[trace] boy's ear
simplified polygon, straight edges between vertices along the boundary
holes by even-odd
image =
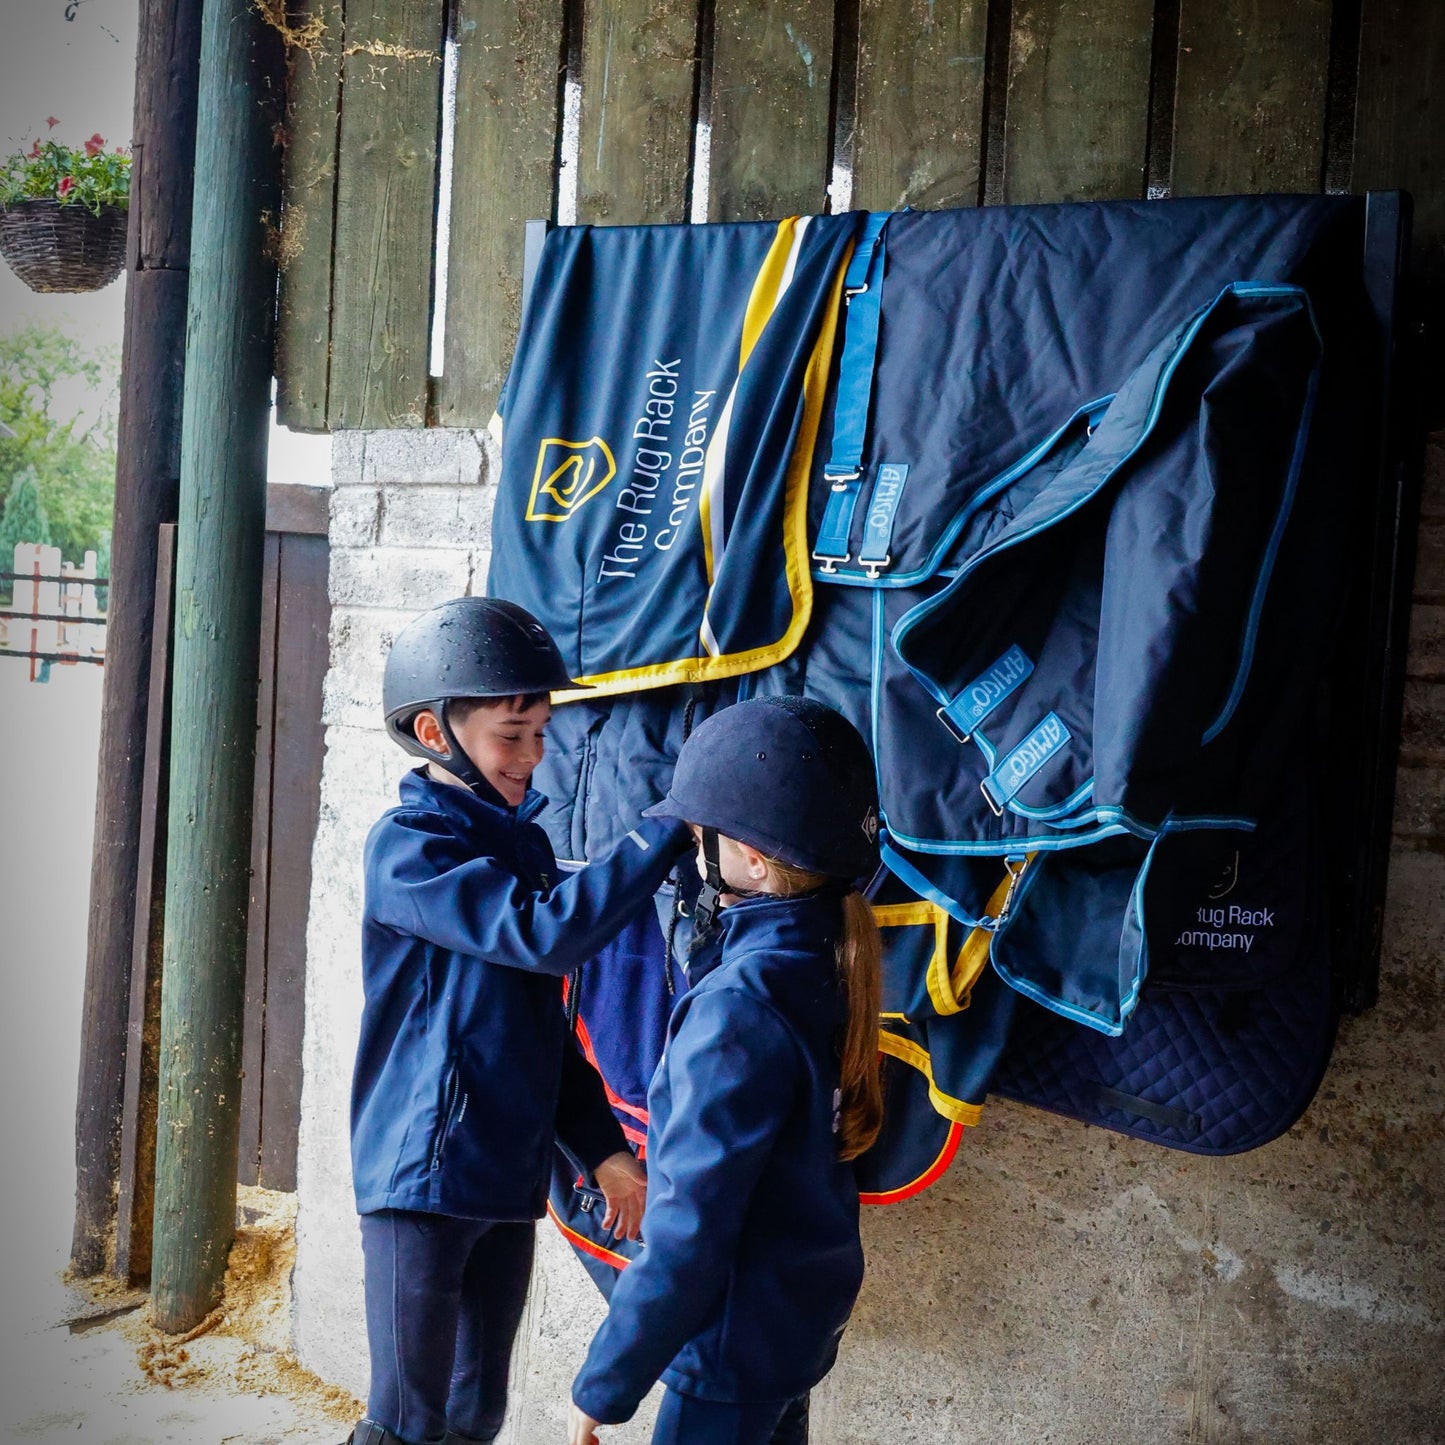
[[[429,709],[424,709],[415,716],[412,724],[415,735],[422,746],[435,753],[445,756],[450,756],[450,749],[439,722],[434,713]]]

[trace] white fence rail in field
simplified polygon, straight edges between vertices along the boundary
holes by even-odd
[[[106,618],[98,593],[109,581],[97,575],[97,553],[88,551],[80,568],[63,561],[58,547],[21,542],[14,547],[13,569],[0,575],[10,585],[11,605],[0,607],[0,654],[29,658],[31,681],[45,681],[51,664],[104,663]]]

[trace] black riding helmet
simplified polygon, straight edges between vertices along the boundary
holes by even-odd
[[[682,746],[667,798],[646,811],[649,815],[676,817],[701,826],[708,874],[697,908],[697,931],[706,932],[720,891],[747,896],[747,890],[725,885],[717,865],[717,835],[726,835],[786,864],[839,879],[856,880],[871,875],[877,866],[878,805],[874,766],[863,737],[842,715],[812,698],[781,696],[749,700],[720,710],[701,723]]]
[[[383,706],[387,731],[405,751],[439,764],[474,789],[485,781],[458,743],[447,715],[447,703],[456,699],[526,695],[575,688],[555,642],[536,618],[522,607],[500,598],[462,597],[441,604],[415,618],[397,635],[386,661],[383,683]],[[414,733],[415,716],[428,708],[436,715],[451,752],[447,756],[422,746]]]

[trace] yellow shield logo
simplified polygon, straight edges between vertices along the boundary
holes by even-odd
[[[616,474],[615,460],[609,448],[601,438],[595,436],[581,443],[554,438],[544,439],[540,444],[531,492],[525,520],[559,522],[567,520],[583,503],[604,489]]]

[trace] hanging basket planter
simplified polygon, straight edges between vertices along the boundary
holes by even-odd
[[[49,198],[26,198],[0,207],[0,253],[18,277],[32,290],[44,293],[69,293],[97,291],[118,277],[125,264],[128,208],[104,203],[97,214],[82,204],[65,203]]]

